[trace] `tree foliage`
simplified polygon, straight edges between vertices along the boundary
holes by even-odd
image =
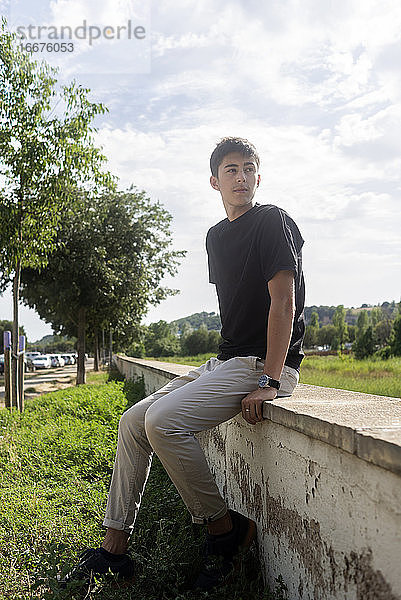
[[[392,328],[392,321],[386,316],[377,323],[374,328],[374,336],[377,343],[379,347],[383,347],[388,344],[390,339]]]
[[[365,358],[372,355],[375,350],[375,342],[372,325],[368,325],[363,331],[363,332],[359,337],[353,347],[356,358],[361,359]]]
[[[310,318],[310,323],[306,327],[304,341],[304,348],[312,348],[317,345],[318,341],[319,321],[319,316],[317,312],[313,311]]]
[[[181,337],[181,351],[182,355],[194,355],[206,353],[206,352],[217,353],[219,344],[222,340],[220,334],[215,330],[208,330],[206,326],[202,325],[199,329],[193,331]]]
[[[78,335],[81,315],[85,320],[84,330],[113,329],[113,338],[122,346],[128,347],[138,334],[140,321],[150,304],[156,304],[177,291],[160,286],[160,281],[165,274],[175,275],[179,258],[183,256],[183,252],[170,250],[171,238],[170,226],[171,216],[158,202],[152,203],[144,194],[131,187],[127,192],[111,192],[95,199],[84,193],[74,213],[63,215],[57,234],[58,246],[49,259],[47,266],[41,269],[25,269],[22,274],[22,296],[26,304],[37,310],[42,319],[53,324],[55,331],[70,335]]]
[[[396,306],[392,307],[389,303],[384,303],[381,307],[373,307],[371,311],[364,310],[359,313],[356,328],[356,337],[353,346],[353,350],[357,358],[364,358],[377,353],[384,358],[388,357],[393,354],[395,349],[394,342],[396,338],[395,332],[397,317],[393,322],[388,314],[395,314]]]
[[[55,237],[60,214],[66,210],[74,197],[78,185],[88,188],[106,184],[111,186],[111,176],[100,171],[105,158],[93,143],[93,119],[107,110],[103,105],[90,102],[87,96],[89,91],[74,83],[57,88],[56,70],[44,62],[38,63],[31,58],[30,54],[22,50],[15,35],[7,30],[6,20],[2,19],[0,31],[0,171],[2,178],[2,187],[0,191],[0,290],[4,290],[12,280],[13,286],[13,400],[16,404],[17,388],[16,360],[18,337],[18,313],[20,274],[23,267],[38,268],[45,265],[49,255],[55,247]]]
[[[8,32],[3,18],[0,34],[0,166],[3,179],[0,197],[0,215],[2,226],[0,230],[0,268],[3,274],[2,283],[7,283],[7,277],[16,271],[18,265],[36,268],[46,263],[47,257],[54,246],[55,229],[61,213],[70,203],[78,184],[87,188],[111,181],[110,176],[101,172],[100,168],[105,158],[93,144],[92,135],[94,131],[92,122],[96,115],[104,113],[106,109],[103,105],[90,102],[87,96],[89,90],[74,83],[57,88],[56,69],[44,62],[38,63],[20,48],[14,35]]]
[[[157,322],[150,324],[145,334],[144,345],[146,356],[158,357],[163,356],[172,356],[178,354],[180,347],[179,340],[172,330],[171,326],[165,320],[161,320]]]
[[[129,355],[141,357],[148,356],[194,355],[208,352],[217,353],[221,338],[219,332],[209,327],[215,322],[208,320],[216,317],[219,323],[219,315],[203,311],[168,323],[164,321],[152,324],[148,328],[144,327],[134,344],[130,347]],[[396,313],[398,307],[393,303],[383,303],[382,307],[373,307],[372,312],[367,309],[358,310],[358,317],[354,319],[357,325],[347,324],[347,339],[354,343],[353,350],[358,358],[363,358],[378,352],[383,358],[387,358],[393,353],[389,344],[390,337],[394,346],[397,335],[393,329],[393,322],[387,315]],[[306,332],[304,343],[304,348],[312,348],[316,346],[328,347],[332,350],[338,350],[340,346],[341,333],[339,333],[338,324],[342,325],[341,321],[343,317],[346,323],[348,311],[341,305],[333,308],[333,315],[338,327],[330,323],[319,328],[319,315],[317,310],[309,310],[309,323],[306,327]],[[177,350],[178,335],[181,349]],[[192,328],[191,323],[199,325]],[[147,341],[145,349],[145,337]]]
[[[311,315],[310,326],[316,328],[314,329],[318,329],[319,327],[319,316],[317,312],[315,311],[313,311]]]
[[[344,349],[344,345],[348,338],[348,333],[347,324],[345,320],[346,311],[343,305],[338,305],[333,316],[333,324],[336,329],[336,334],[338,341],[338,345],[341,351]]]
[[[396,356],[401,356],[401,313],[395,319],[393,324],[392,331],[390,337],[390,344],[391,353]]]
[[[357,339],[362,336],[369,324],[369,316],[367,311],[365,310],[364,310],[359,313],[357,320]]]

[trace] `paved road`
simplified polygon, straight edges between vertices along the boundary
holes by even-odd
[[[31,388],[41,384],[44,384],[54,382],[63,382],[68,383],[69,380],[76,375],[76,365],[67,365],[63,367],[47,369],[41,369],[34,372],[28,372],[25,374],[24,389]],[[93,369],[93,359],[89,359],[86,363],[86,368],[89,370]],[[4,383],[0,387],[0,398],[4,398]]]

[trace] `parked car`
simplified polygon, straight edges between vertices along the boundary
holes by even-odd
[[[65,364],[65,365],[69,365],[70,363],[70,359],[69,355],[65,354],[63,354],[61,355],[64,360]]]
[[[32,360],[37,356],[41,356],[41,353],[36,351],[27,351],[29,352],[25,352],[25,357],[30,358]]]
[[[43,369],[49,368],[52,366],[50,357],[47,355],[39,355],[41,356],[36,356],[32,361],[36,369],[45,368]]]
[[[62,358],[65,360],[65,364],[67,365],[71,365],[75,364],[75,360],[74,355],[70,354],[61,354]]]
[[[51,363],[52,367],[61,367],[65,365],[65,361],[64,360],[60,354],[50,354]]]
[[[33,363],[32,359],[26,356],[24,358],[25,367],[25,371],[35,371],[35,366]],[[0,356],[0,374],[3,375],[4,373],[4,354]]]

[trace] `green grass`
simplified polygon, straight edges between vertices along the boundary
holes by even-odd
[[[341,356],[306,356],[302,363],[300,377],[302,383],[334,388],[357,391],[400,398],[401,396],[401,357],[397,357],[386,360],[373,358],[360,360],[355,359],[351,354]],[[161,357],[157,360],[199,366],[208,360],[210,353],[196,356],[185,356]]]
[[[107,371],[101,371],[95,372],[91,370],[90,371],[86,370],[86,379],[87,383],[91,384],[98,383],[104,383],[108,380],[108,375]],[[36,377],[40,377],[46,374],[46,370],[38,370],[34,372],[26,372],[24,377],[30,379]],[[4,377],[0,375],[0,385],[4,385]],[[25,391],[35,391],[35,388],[29,388]],[[71,375],[74,377],[74,374]]]
[[[379,359],[369,359],[357,360],[351,354],[342,356],[307,356],[302,363],[300,381],[303,383],[322,386],[363,392],[401,398],[401,357],[392,358],[387,360]]]
[[[156,358],[150,357],[146,357],[147,360],[156,360],[165,362],[169,362],[179,364],[184,364],[196,366],[199,366],[207,361],[211,356],[215,356],[215,354],[205,353],[206,354],[201,354],[190,356],[178,356],[178,355],[167,357],[160,357]]]
[[[86,371],[86,383],[89,384],[100,384],[105,383],[109,380],[109,375],[107,371]]]
[[[247,578],[241,573],[230,586],[209,594],[186,591],[200,561],[200,550],[205,528],[194,525],[176,490],[155,456],[130,550],[137,566],[137,581],[130,587],[118,587],[116,582],[102,581],[90,589],[60,591],[57,585],[56,574],[68,570],[85,547],[100,545],[104,531],[101,526],[114,459],[118,421],[123,411],[143,396],[143,383],[113,382],[69,388],[28,400],[24,414],[0,409],[0,600],[81,600],[86,599],[109,600],[194,600],[205,598],[212,600],[279,600],[285,597],[279,586],[274,594],[264,590],[255,555],[250,555],[248,564],[253,577]],[[93,374],[87,378],[104,380],[105,374]]]

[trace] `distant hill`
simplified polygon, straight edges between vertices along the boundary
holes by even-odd
[[[221,323],[220,316],[214,312],[210,313],[203,311],[173,321],[169,324],[177,328],[180,335],[186,323],[193,329],[198,329],[201,325],[205,325],[208,330],[215,330],[220,331],[221,327]],[[397,310],[397,304],[393,301],[391,302],[384,302],[380,305],[376,305],[362,304],[362,306],[357,308],[346,308],[346,322],[350,325],[356,325],[358,314],[362,311],[370,312],[374,308],[379,308],[391,318]],[[319,322],[321,326],[332,323],[332,318],[337,306],[326,306],[322,305],[318,306],[309,306],[304,309],[306,324],[310,322],[312,312],[317,312],[319,316]]]
[[[221,323],[220,316],[214,312],[208,313],[204,311],[199,313],[195,313],[189,316],[181,318],[171,322],[170,325],[177,327],[179,333],[181,334],[183,329],[185,329],[185,324],[189,325],[193,329],[198,329],[201,325],[205,325],[208,330],[215,330],[220,331],[221,327]]]
[[[356,308],[352,307],[350,308],[345,307],[346,311],[345,319],[348,325],[356,325],[359,313],[366,310],[369,314],[373,308],[379,308],[391,319],[397,311],[397,305],[394,300],[391,302],[384,302],[380,305],[361,304],[363,306]],[[312,312],[317,312],[319,316],[319,325],[324,325],[331,324],[336,307],[337,306],[324,306],[309,306],[304,309],[306,324],[310,322]]]
[[[42,338],[34,342],[28,343],[28,349],[43,352],[64,352],[71,351],[74,349],[74,345],[76,341],[76,338],[69,338],[68,336],[54,335],[46,335]]]
[[[35,346],[43,347],[47,345],[56,341],[57,337],[53,335],[49,334],[34,342],[31,343],[37,345]]]

